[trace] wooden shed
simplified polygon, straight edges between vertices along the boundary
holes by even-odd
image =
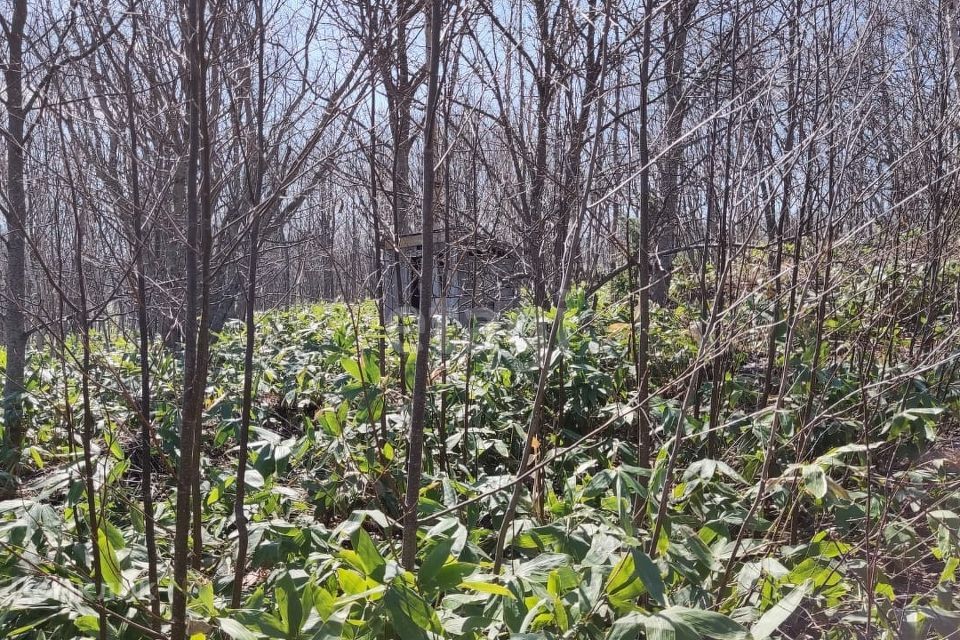
[[[447,317],[456,319],[465,324],[475,321],[483,322],[516,305],[519,298],[519,261],[512,247],[485,234],[467,229],[437,229],[434,233],[434,270],[432,306],[434,315],[441,315],[445,307]],[[395,247],[392,238],[386,241],[384,260],[394,264],[388,271],[384,285],[387,318],[392,318],[400,314],[417,314],[420,308],[420,278],[422,255],[422,233],[400,235]],[[398,285],[397,270],[398,266],[400,276]]]

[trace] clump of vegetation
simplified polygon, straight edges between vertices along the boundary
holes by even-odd
[[[959,2],[617,0],[456,2],[449,0],[9,0],[0,8],[0,219],[2,415],[0,419],[0,636],[14,640],[118,639],[197,640],[699,640],[956,638],[960,627],[960,198],[957,129]]]
[[[257,317],[252,418],[245,486],[249,564],[242,568],[241,606],[231,606],[239,535],[234,516],[245,338],[242,325],[229,323],[213,344],[210,379],[204,395],[201,495],[201,549],[189,577],[189,632],[193,638],[386,638],[854,638],[870,627],[878,637],[929,637],[954,633],[960,618],[955,586],[960,558],[960,454],[953,439],[960,399],[956,343],[935,343],[952,354],[931,364],[907,331],[885,331],[857,322],[870,295],[845,287],[818,337],[815,305],[778,338],[781,354],[773,364],[788,376],[776,401],[764,400],[764,342],[736,329],[737,339],[714,350],[691,326],[699,312],[682,306],[654,309],[650,347],[654,387],[663,391],[649,400],[656,452],[650,469],[638,465],[637,405],[630,308],[626,301],[586,299],[581,290],[569,295],[550,363],[542,363],[551,313],[528,305],[472,330],[453,323],[431,346],[431,376],[415,570],[405,570],[399,561],[409,403],[414,367],[409,327],[401,346],[397,326],[380,327],[375,304],[328,304],[266,312]],[[158,628],[148,605],[148,553],[139,482],[147,458],[153,472],[160,597],[166,608],[173,588],[167,563],[174,530],[180,386],[178,356],[159,342],[152,345],[154,447],[146,458],[139,449],[135,394],[140,378],[135,342],[95,333],[86,379],[75,340],[31,352],[24,418],[29,426],[19,495],[0,503],[0,626],[9,638],[69,638],[98,635],[105,607],[109,638],[148,638]],[[540,370],[550,368],[542,427],[527,472],[517,477]],[[78,418],[83,379],[90,383],[94,500],[88,501]],[[523,488],[516,516],[508,525],[502,572],[493,573],[496,541],[515,484]],[[93,566],[89,505],[96,509],[99,567]],[[949,321],[948,307],[929,323],[936,335]],[[719,380],[703,364],[721,356],[725,363]],[[91,577],[99,568],[104,592],[96,594]],[[753,309],[771,309],[760,298]]]

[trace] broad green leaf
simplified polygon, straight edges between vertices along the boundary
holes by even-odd
[[[636,640],[640,631],[645,628],[645,622],[648,617],[636,612],[631,612],[624,616],[617,618],[610,627],[605,637],[605,640]]]
[[[332,409],[325,409],[322,415],[323,419],[321,423],[328,435],[335,437],[341,436],[342,430],[342,424],[336,411]]]
[[[276,596],[279,615],[285,631],[290,638],[296,637],[299,633],[304,617],[299,594],[291,576],[288,572],[283,575],[277,584],[277,592]]]
[[[456,588],[463,580],[477,571],[478,565],[471,563],[456,561],[458,562],[450,562],[442,566],[438,571],[435,579],[434,588],[441,590],[450,590]]]
[[[317,588],[313,595],[313,601],[314,607],[321,618],[325,622],[329,619],[334,612],[336,607],[336,597],[324,588]]]
[[[631,554],[634,559],[635,569],[640,579],[643,583],[653,600],[662,606],[666,606],[665,587],[658,567],[646,553],[640,550],[633,550]]]
[[[958,566],[960,566],[960,558],[953,556],[948,558],[939,579],[939,583],[956,582],[956,574]]]
[[[827,493],[828,487],[826,475],[822,468],[818,465],[804,465],[802,469],[803,485],[806,490],[813,496],[818,499],[823,499]]]
[[[435,545],[427,555],[420,567],[417,578],[419,583],[424,587],[429,588],[435,586],[436,580],[438,573],[450,556],[450,552],[455,541],[451,538],[445,538]]]
[[[37,447],[29,447],[29,451],[32,459],[38,470],[43,470],[44,464]]]
[[[675,626],[686,625],[700,635],[717,640],[744,640],[749,638],[749,633],[745,628],[725,615],[712,611],[675,606],[664,610],[659,614],[670,620]]]
[[[346,372],[357,381],[367,381],[362,376],[361,369],[355,358],[343,358],[339,361],[341,365]]]
[[[612,569],[605,588],[605,592],[614,602],[631,601],[642,595],[643,591],[642,583],[636,578],[635,562],[631,554],[627,553]]]
[[[365,377],[365,381],[369,384],[375,384],[379,383],[381,376],[380,366],[376,354],[367,352],[363,356],[363,368]]]
[[[217,621],[220,628],[226,635],[234,640],[258,640],[258,635],[234,619],[228,618],[221,618]]]
[[[352,542],[366,574],[379,582],[383,581],[386,563],[369,534],[361,527],[355,530],[351,537]]]
[[[193,605],[197,610],[207,616],[215,615],[216,611],[213,586],[211,582],[207,582],[201,586],[198,595]]]
[[[118,595],[122,595],[123,591],[122,586],[122,574],[118,559],[113,546],[110,542],[103,528],[98,528],[98,546],[100,561],[101,572],[105,583],[110,588],[112,592]]]
[[[644,618],[644,628],[646,640],[701,640],[695,631],[685,624],[679,624],[664,617],[661,615],[658,614]]]
[[[874,587],[874,591],[877,596],[885,598],[892,603],[896,601],[896,594],[892,584],[878,580]]]
[[[571,563],[571,558],[565,554],[547,553],[543,553],[536,556],[532,559],[519,565],[514,572],[514,575],[535,580],[545,580],[551,570],[563,566],[567,566]]]
[[[95,632],[99,631],[99,617],[96,615],[81,615],[74,620],[74,624],[80,631],[89,632]]]
[[[613,568],[608,579],[605,591],[613,603],[622,605],[629,604],[641,595],[647,592],[661,607],[666,605],[665,588],[659,569],[646,553],[638,549],[632,549]]]
[[[547,582],[547,592],[554,597],[559,597],[562,592],[561,581],[559,572],[555,570],[549,574]]]
[[[337,577],[340,587],[346,595],[351,595],[361,593],[368,588],[366,579],[359,573],[355,571],[340,567],[337,571]]]
[[[772,635],[794,612],[809,590],[808,584],[793,589],[790,593],[767,610],[750,629],[753,640],[764,640]]]
[[[489,582],[475,581],[462,581],[459,586],[463,588],[469,589],[480,592],[503,596],[511,598],[515,597],[511,591],[502,585]]]
[[[244,483],[247,488],[255,489],[259,489],[263,487],[265,483],[263,475],[255,469],[251,468],[246,468],[244,475]]]
[[[558,626],[561,632],[565,632],[569,629],[570,623],[566,608],[562,600],[555,596],[552,600],[553,612]]]
[[[384,604],[393,626],[399,637],[405,640],[421,639],[426,640],[434,634],[442,634],[442,627],[439,618],[430,605],[411,589],[401,584],[393,583],[386,591],[384,595]]]

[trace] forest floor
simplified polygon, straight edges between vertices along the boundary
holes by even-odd
[[[748,314],[730,319],[723,348],[710,353],[690,326],[698,321],[694,305],[655,310],[651,330],[649,411],[655,448],[649,469],[638,459],[636,375],[630,307],[604,294],[597,305],[574,292],[564,316],[547,386],[544,429],[533,450],[539,470],[523,481],[519,511],[507,530],[504,571],[493,575],[496,540],[526,437],[550,313],[525,306],[471,332],[453,323],[446,344],[433,346],[417,569],[405,572],[398,563],[413,352],[408,342],[401,371],[396,327],[380,328],[374,306],[333,303],[264,313],[258,319],[251,455],[245,481],[251,559],[244,571],[242,608],[230,608],[237,540],[234,516],[244,334],[240,324],[228,326],[215,342],[205,410],[201,491],[202,555],[190,578],[189,610],[196,638],[636,638],[909,638],[950,637],[960,626],[960,514],[959,348],[953,338],[921,344],[906,330],[890,337],[882,323],[864,321],[859,294],[839,297],[819,339],[815,313],[799,316],[792,342],[778,334],[774,362],[766,361],[767,324]],[[18,496],[0,503],[0,629],[5,637],[53,639],[96,636],[99,625],[79,417],[82,412],[77,344],[70,342],[31,354],[25,409],[30,428]],[[96,435],[91,444],[104,595],[112,638],[144,638],[142,628],[160,624],[150,613],[145,521],[140,492],[142,452],[134,409],[140,371],[134,342],[120,336],[97,333],[90,379]],[[162,607],[169,605],[180,395],[178,355],[156,343],[150,364],[154,389],[152,462]],[[755,314],[770,313],[761,295],[751,304]],[[772,393],[764,391],[767,366],[773,366]]]

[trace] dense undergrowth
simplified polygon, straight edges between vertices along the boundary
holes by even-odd
[[[922,321],[923,341],[890,307],[882,310],[897,322],[864,321],[875,294],[849,289],[834,297],[818,354],[814,312],[798,321],[786,364],[781,355],[774,370],[789,372],[780,410],[762,392],[769,302],[762,294],[744,300],[737,315],[725,318],[724,377],[715,381],[704,368],[690,406],[680,407],[698,345],[696,304],[654,311],[651,348],[651,417],[659,453],[651,470],[637,467],[636,400],[628,305],[571,294],[549,385],[546,428],[534,451],[542,470],[532,474],[508,541],[505,572],[492,576],[491,552],[509,494],[522,448],[550,314],[524,307],[469,333],[454,323],[447,328],[446,354],[434,346],[418,569],[407,573],[397,563],[409,387],[413,356],[400,373],[396,325],[385,331],[387,361],[380,367],[375,306],[332,304],[264,313],[259,320],[251,467],[247,473],[251,560],[242,610],[229,610],[236,533],[232,517],[243,360],[243,328],[231,325],[216,341],[206,404],[202,486],[204,558],[191,578],[190,608],[194,638],[731,638],[921,638],[952,634],[960,625],[956,570],[960,564],[960,452],[952,445],[960,392],[949,305]],[[26,409],[30,432],[19,496],[0,503],[0,627],[4,637],[56,639],[95,635],[97,624],[77,422],[80,399],[76,344],[37,349],[30,360]],[[135,343],[99,333],[91,377],[98,438],[93,444],[103,572],[114,638],[138,638],[149,618],[136,418],[131,409],[139,380]],[[157,524],[161,558],[169,558],[173,529],[173,471],[177,465],[178,355],[158,344],[153,354]],[[685,436],[671,477],[666,472],[681,413]],[[658,540],[650,540],[663,487],[669,503]],[[163,599],[169,603],[169,566],[162,565]],[[711,427],[710,398],[721,399]],[[769,453],[769,479],[760,480]]]

